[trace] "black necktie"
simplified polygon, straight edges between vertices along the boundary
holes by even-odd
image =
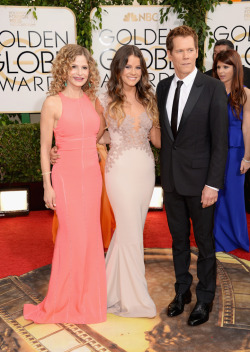
[[[177,129],[178,111],[179,100],[181,85],[182,87],[183,81],[178,80],[180,81],[177,81],[177,86],[175,92],[172,109],[171,122],[171,127],[173,134],[174,138],[176,138],[177,133]]]

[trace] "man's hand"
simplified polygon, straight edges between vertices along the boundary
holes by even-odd
[[[211,188],[205,185],[205,187],[203,189],[201,198],[202,208],[204,208],[208,207],[212,205],[217,201],[218,197],[218,191]]]
[[[250,164],[249,162],[245,162],[243,159],[241,162],[240,170],[241,174],[245,174],[248,170],[250,168]]]
[[[57,153],[58,149],[57,150],[57,146],[55,146],[51,149],[50,154],[50,161],[53,166],[56,162],[59,157],[60,159],[60,154]]]

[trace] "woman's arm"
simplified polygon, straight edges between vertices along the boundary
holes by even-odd
[[[150,131],[150,140],[153,144],[155,147],[160,149],[161,147],[161,132],[160,127],[156,127],[154,125]]]
[[[97,142],[103,144],[103,143],[99,141],[102,136],[103,135],[106,128],[106,124],[104,116],[104,109],[101,104],[99,99],[97,97],[95,104],[95,108],[100,118],[100,126],[99,131],[97,135]]]
[[[41,166],[43,178],[44,196],[45,205],[49,208],[55,210],[56,203],[55,200],[55,193],[52,187],[50,173],[51,175],[50,168],[50,152],[52,143],[53,133],[53,129],[55,124],[56,118],[56,111],[60,110],[57,108],[58,102],[56,98],[51,96],[46,99],[43,105],[41,113],[40,128],[40,141],[41,147],[40,151],[41,161]]]
[[[250,90],[246,87],[245,90],[247,96],[247,100],[243,107],[243,117],[242,130],[244,142],[245,151],[243,159],[241,163],[241,165],[240,169],[241,173],[246,173],[247,171],[250,167]]]

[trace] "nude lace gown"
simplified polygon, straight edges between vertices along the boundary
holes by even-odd
[[[38,323],[74,323],[78,324],[93,323],[98,323],[106,320],[106,309],[107,305],[105,264],[100,224],[100,206],[102,182],[96,147],[96,136],[99,129],[100,119],[92,104],[86,95],[78,99],[71,99],[59,93],[62,103],[62,115],[54,132],[59,153],[61,157],[54,166],[52,173],[53,186],[56,193],[56,210],[59,224],[52,263],[52,269],[47,296],[38,306],[28,304],[24,305],[24,318]]]
[[[148,292],[145,276],[143,234],[144,225],[155,182],[154,159],[148,139],[148,134],[152,126],[152,122],[144,111],[139,117],[126,116],[119,128],[117,122],[111,118],[106,117],[111,139],[111,145],[106,162],[105,177],[107,193],[115,215],[116,227],[106,257],[107,293],[107,299],[108,313],[113,313],[120,316],[129,317],[154,317],[156,313],[156,307]],[[105,111],[107,107],[107,94],[100,95],[100,101]]]

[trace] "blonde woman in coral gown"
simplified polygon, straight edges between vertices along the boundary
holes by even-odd
[[[48,291],[44,300],[39,305],[24,304],[24,318],[39,323],[74,323],[78,324],[93,323],[99,323],[106,320],[106,284],[105,265],[100,224],[100,205],[102,182],[96,147],[96,140],[103,129],[100,126],[100,118],[96,112],[92,102],[99,79],[95,63],[87,50],[79,45],[69,44],[61,49],[53,63],[52,71],[53,79],[50,89],[50,95],[45,101],[42,109],[41,120],[41,165],[43,174],[44,190],[44,199],[46,206],[56,211],[59,223],[52,264],[52,268]],[[50,154],[53,130],[60,157],[52,170],[52,187],[50,179]]]
[[[108,83],[108,92],[100,96],[96,106],[97,111],[105,116],[111,140],[111,145],[106,162],[105,173],[105,178],[107,193],[115,216],[116,226],[106,257],[107,292],[108,312],[125,317],[146,317],[153,318],[156,314],[156,307],[148,292],[145,274],[143,236],[144,225],[155,182],[154,159],[149,142],[149,138],[158,148],[160,141],[160,131],[158,127],[158,113],[154,94],[149,83],[145,62],[140,50],[136,46],[126,45],[118,50],[111,63],[111,77]]]
[[[99,162],[102,178],[102,182],[101,205],[100,214],[101,228],[102,236],[104,251],[106,252],[108,248],[113,234],[115,229],[115,220],[113,212],[107,195],[105,183],[105,166],[107,155],[106,145],[102,144],[97,144],[97,149],[99,157]],[[54,213],[52,227],[52,237],[54,244],[56,238],[58,226],[58,221],[57,216],[55,211]],[[51,159],[53,163],[56,163],[57,157],[57,149],[55,146],[51,151]]]

